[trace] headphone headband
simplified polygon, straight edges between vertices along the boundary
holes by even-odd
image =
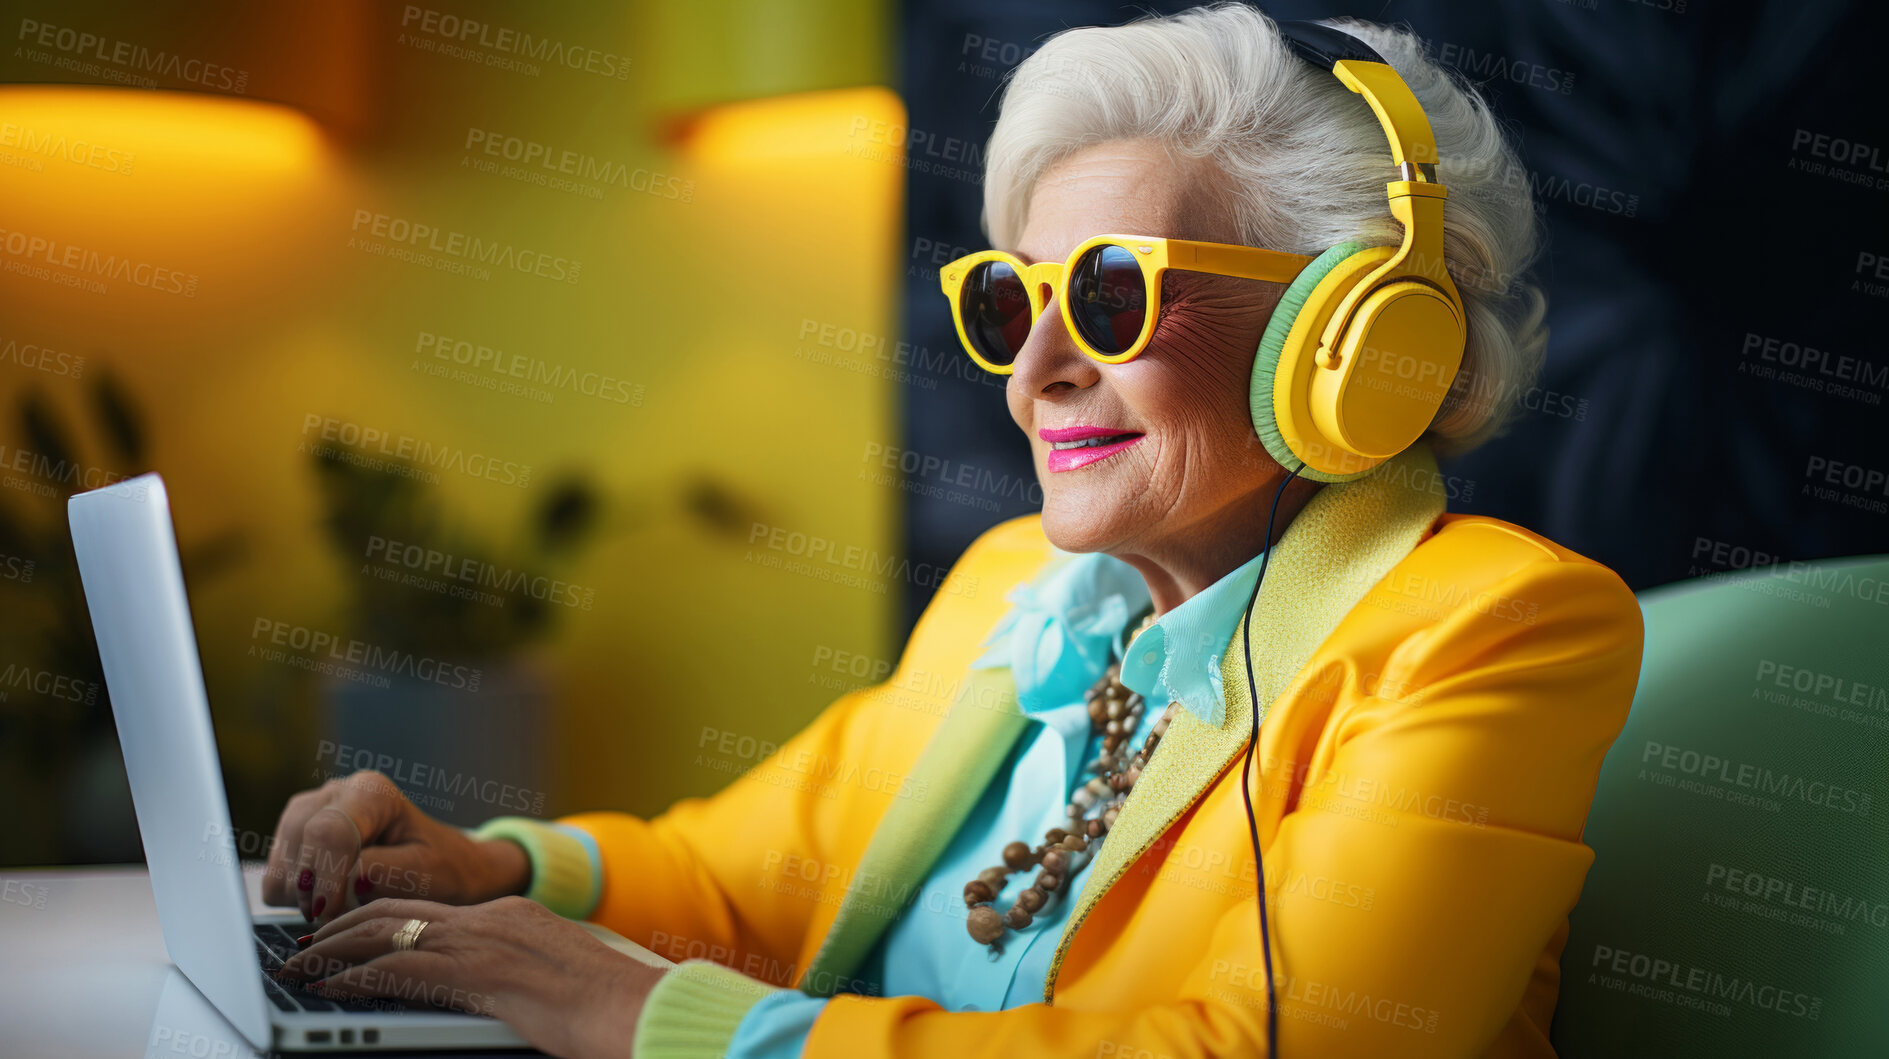
[[[1376,50],[1359,38],[1336,28],[1309,21],[1281,21],[1276,24],[1283,39],[1295,54],[1315,67],[1329,71],[1341,60],[1363,61],[1389,65]]]
[[[1382,125],[1402,181],[1436,184],[1437,151],[1433,132],[1419,102],[1400,76],[1380,54],[1361,39],[1338,29],[1308,21],[1289,21],[1276,23],[1283,41],[1294,54],[1311,65],[1328,72],[1365,99]]]

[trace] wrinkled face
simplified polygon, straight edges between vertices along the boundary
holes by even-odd
[[[1284,285],[1170,269],[1163,277],[1160,317],[1147,349],[1126,364],[1103,364],[1085,355],[1071,338],[1054,301],[1046,307],[1017,358],[1006,396],[1013,418],[1028,437],[1045,498],[1043,524],[1051,543],[1069,552],[1102,551],[1121,557],[1185,550],[1189,534],[1214,534],[1233,519],[1249,518],[1258,495],[1285,475],[1255,437],[1248,406],[1250,375],[1258,342]],[[1047,171],[1032,192],[1025,228],[1012,251],[1027,262],[1063,261],[1079,242],[1098,234],[1114,233],[1237,243],[1230,214],[1211,192],[1216,177],[1210,163],[1170,159],[1160,144],[1140,140],[1107,142],[1085,148]],[[1107,436],[1080,441],[1062,439],[1099,432]]]

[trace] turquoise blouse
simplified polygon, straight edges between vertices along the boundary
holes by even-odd
[[[966,931],[963,886],[984,869],[1001,863],[1001,849],[1014,840],[1036,845],[1049,828],[1064,825],[1067,800],[1100,750],[1101,738],[1092,734],[1083,694],[1122,650],[1128,622],[1148,609],[1149,595],[1140,574],[1126,563],[1099,553],[1071,556],[1007,597],[1014,607],[994,630],[974,668],[1010,667],[1022,712],[1033,719],[911,903],[885,933],[857,977],[880,985],[881,996],[925,995],[948,1011],[994,1011],[1041,1001],[1050,964],[1074,899],[1070,893],[1055,897],[1023,931],[1006,931],[999,954],[973,940]],[[1226,716],[1220,665],[1260,570],[1261,554],[1163,616],[1136,640],[1123,663],[1122,681],[1149,702],[1129,745],[1139,747],[1167,702],[1176,701],[1207,724],[1219,726]],[[737,1030],[728,1054],[737,1059],[787,1059],[797,1056],[827,1000],[788,990],[768,996],[750,1009]],[[1004,909],[1034,880],[1033,870],[1013,874],[996,905]],[[1086,885],[1086,872],[1072,881]]]

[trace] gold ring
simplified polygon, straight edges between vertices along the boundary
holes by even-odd
[[[395,932],[392,939],[394,951],[410,951],[415,949],[420,935],[429,925],[429,921],[418,919],[409,919],[404,925]]]

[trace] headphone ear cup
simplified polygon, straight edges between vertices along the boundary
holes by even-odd
[[[1464,350],[1464,330],[1460,312],[1441,291],[1423,282],[1395,280],[1376,286],[1366,293],[1329,355],[1336,367],[1313,372],[1309,410],[1316,434],[1349,453],[1374,462],[1389,459],[1413,444],[1432,424],[1456,376]]]
[[[1350,473],[1333,473],[1314,466],[1312,454],[1295,451],[1281,426],[1277,402],[1277,372],[1289,337],[1296,337],[1301,344],[1307,333],[1314,348],[1325,321],[1316,318],[1342,296],[1343,289],[1325,292],[1308,311],[1307,301],[1335,269],[1374,247],[1362,242],[1347,242],[1330,247],[1304,268],[1283,293],[1271,316],[1254,359],[1249,396],[1249,405],[1255,431],[1271,457],[1285,467],[1303,466],[1302,476],[1328,482],[1348,480],[1369,472],[1369,467]],[[1293,336],[1294,325],[1306,317],[1300,336]],[[1360,274],[1376,261],[1351,270]],[[1382,258],[1388,258],[1393,248],[1383,248]],[[1328,458],[1316,461],[1322,464],[1330,462]]]

